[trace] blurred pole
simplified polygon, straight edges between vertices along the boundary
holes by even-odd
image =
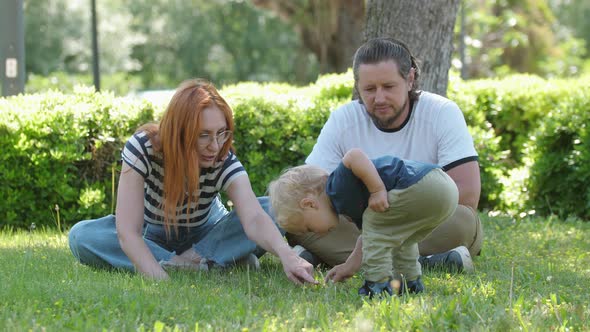
[[[98,42],[97,21],[96,4],[96,0],[91,0],[91,17],[92,23],[91,21],[92,35],[92,47],[93,69],[93,77],[95,89],[96,91],[100,91],[100,78],[99,61]]]
[[[0,0],[0,66],[2,86],[2,96],[16,95],[20,93],[24,93],[25,77],[25,57],[24,34],[24,13],[23,0]]]
[[[465,34],[465,1],[463,0],[460,5],[460,27],[459,50],[460,54],[461,68],[460,75],[463,80],[467,80],[468,73],[466,64],[465,59],[466,59]]]

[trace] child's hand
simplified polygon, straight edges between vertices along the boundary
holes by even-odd
[[[378,212],[383,212],[389,207],[387,191],[385,189],[375,192],[370,195],[368,203],[370,208],[375,211]]]
[[[324,280],[326,282],[330,281],[335,282],[342,282],[352,277],[361,267],[356,267],[346,261],[345,263],[334,266],[327,274]]]

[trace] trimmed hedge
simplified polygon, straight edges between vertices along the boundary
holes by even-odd
[[[577,173],[565,166],[568,162],[564,156],[578,153],[585,155],[590,152],[589,142],[582,132],[586,122],[568,123],[563,119],[587,120],[590,108],[590,76],[566,80],[546,80],[532,75],[515,75],[499,80],[462,81],[456,79],[451,82],[448,95],[451,99],[456,101],[464,113],[479,152],[482,171],[482,195],[480,207],[505,211],[512,215],[524,216],[535,213],[545,215],[553,212],[563,217],[570,215],[588,219],[589,196],[584,201],[574,200],[572,193],[579,186],[574,179],[568,178],[576,173],[580,180],[590,175],[588,168]],[[578,137],[578,144],[568,143],[567,131],[573,131],[572,137]]]
[[[533,139],[527,145],[530,151],[529,157],[525,162],[524,168],[529,170],[529,178],[525,188],[528,193],[528,200],[524,200],[526,209],[535,209],[540,215],[555,214],[563,218],[573,216],[585,219],[590,219],[590,165],[590,109],[590,81],[584,81],[585,85],[571,86],[567,94],[564,93],[555,107],[546,113],[542,125],[533,133]]]
[[[0,99],[0,178],[4,184],[0,187],[0,226],[28,227],[32,223],[52,226],[56,224],[56,204],[63,224],[70,225],[79,220],[100,216],[112,212],[113,200],[112,193],[117,180],[119,153],[125,141],[139,125],[157,119],[164,109],[145,102],[134,101],[90,90],[80,89],[69,95],[53,92]],[[545,80],[529,76],[515,76],[503,80],[467,81],[452,79],[448,94],[463,110],[479,154],[482,178],[482,193],[480,204],[481,209],[500,209],[515,215],[533,210],[538,214],[553,214],[589,218],[590,192],[584,185],[590,174],[590,139],[586,125],[590,119],[590,77],[568,80]],[[352,98],[352,73],[322,76],[316,83],[306,87],[295,87],[284,84],[243,83],[223,88],[221,92],[233,107],[236,125],[235,142],[236,152],[249,173],[254,190],[259,195],[264,195],[267,183],[286,167],[301,164],[310,152],[321,129],[332,110]]]
[[[484,116],[486,121],[493,126],[495,135],[501,137],[500,150],[511,152],[509,158],[515,163],[522,162],[524,144],[529,141],[530,132],[539,126],[539,122],[546,114],[548,110],[555,109],[563,97],[568,95],[571,87],[567,84],[574,81],[552,80],[548,81],[537,76],[527,75],[514,75],[501,80],[496,79],[467,81],[467,82],[458,81],[449,92],[449,97],[457,102],[462,108],[468,118],[476,113]],[[474,126],[479,124],[468,120]]]
[[[265,195],[267,184],[272,180],[286,167],[300,165],[311,151],[322,126],[326,122],[331,110],[351,99],[352,84],[347,88],[343,88],[347,78],[340,76],[332,75],[321,78],[315,85],[299,88],[281,84],[268,84],[244,83],[224,88],[221,92],[227,99],[234,111],[234,119],[237,130],[234,136],[234,145],[238,156],[248,173],[254,190],[257,195]]]
[[[42,94],[23,95],[0,100],[0,178],[2,182],[0,189],[0,226],[28,227],[32,223],[39,225],[56,225],[60,216],[61,223],[71,224],[79,220],[111,212],[112,174],[120,156],[120,147],[139,125],[154,118],[154,111],[150,104],[134,102],[108,94],[96,93],[91,89],[80,88],[74,94],[66,95],[55,91]]]

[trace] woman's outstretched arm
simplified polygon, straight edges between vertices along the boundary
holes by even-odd
[[[119,240],[122,249],[134,265],[139,273],[152,278],[159,279],[168,279],[168,275],[159,264],[149,249],[142,236],[142,231],[144,220],[144,180],[142,176],[123,162],[118,188],[116,214],[116,227]]]

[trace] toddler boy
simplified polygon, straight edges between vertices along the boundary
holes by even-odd
[[[370,297],[385,293],[389,294],[418,293],[425,289],[421,279],[421,267],[419,261],[418,243],[428,235],[442,222],[453,213],[458,203],[458,190],[454,182],[439,166],[386,156],[371,160],[359,149],[352,149],[345,154],[339,166],[330,174],[317,166],[303,165],[289,169],[269,185],[269,194],[276,221],[285,231],[295,234],[310,232],[325,234],[337,225],[340,218],[345,218],[355,223],[362,231],[355,248],[345,263],[336,266],[328,273],[327,280],[338,275],[338,280],[343,280],[352,276],[363,266],[365,274],[365,281],[358,294]]]

